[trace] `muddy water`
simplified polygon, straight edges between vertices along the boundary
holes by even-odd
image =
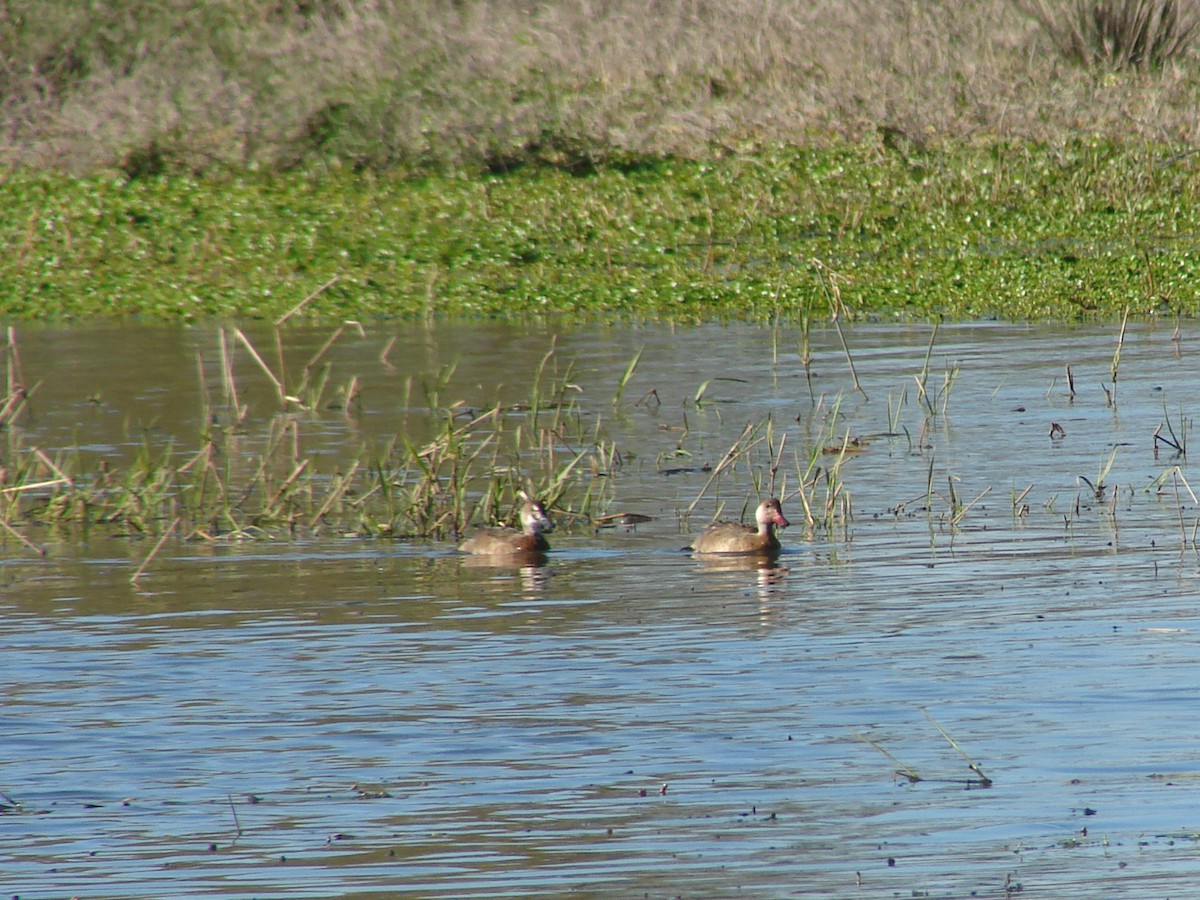
[[[856,325],[846,333],[861,392],[835,332],[815,334],[810,392],[794,330],[742,326],[640,329],[407,325],[348,332],[333,346],[329,398],[356,376],[363,394],[348,415],[338,403],[298,418],[307,451],[334,459],[422,424],[421,398],[403,385],[457,362],[441,402],[521,399],[547,350],[571,362],[584,416],[600,417],[624,464],[604,477],[611,509],[654,516],[635,531],[560,529],[543,568],[476,566],[441,543],[351,539],[169,545],[136,590],[128,581],[147,546],[99,532],[51,541],[46,560],[9,541],[0,559],[1,891],[22,897],[552,896],[1004,896],[1187,896],[1200,878],[1199,557],[1194,546],[1200,476],[1152,438],[1167,419],[1181,436],[1200,396],[1200,331],[1138,326],[1126,336],[1111,404],[1116,328],[942,327],[929,354],[930,326]],[[28,329],[18,334],[26,380],[41,381],[20,438],[48,450],[74,445],[119,464],[144,443],[195,448],[204,415],[200,384],[219,385],[216,329]],[[743,467],[708,490],[691,521],[678,520],[745,425],[770,414],[786,441],[786,490],[812,447],[856,437],[863,445],[840,470],[853,520],[806,532],[796,497],[784,506],[794,523],[777,566],[707,565],[678,550],[720,503],[738,514],[762,468]],[[238,388],[260,424],[274,415],[273,387],[242,353]],[[323,343],[328,330],[289,332],[284,357],[296,369]],[[621,373],[639,347],[644,355],[618,403],[612,402]],[[1116,447],[1101,499],[1081,479],[1096,483]],[[917,392],[923,368],[935,415]]]

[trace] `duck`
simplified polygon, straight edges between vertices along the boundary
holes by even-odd
[[[544,553],[551,548],[543,533],[552,531],[554,526],[542,504],[537,500],[523,493],[524,502],[520,511],[521,529],[507,528],[483,528],[459,546],[459,551],[478,556],[494,556]]]
[[[775,527],[784,528],[791,524],[784,516],[780,502],[776,497],[761,501],[756,511],[757,528],[734,522],[722,522],[708,526],[693,542],[690,547],[694,553],[705,554],[775,555],[781,550],[781,544],[775,532]]]

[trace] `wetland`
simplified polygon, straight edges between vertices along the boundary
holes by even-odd
[[[316,355],[329,367],[318,403],[281,401],[272,328],[165,325],[25,326],[9,334],[31,391],[7,430],[6,478],[36,483],[35,447],[75,482],[102,469],[122,479],[150,454],[174,472],[216,439],[227,484],[252,508],[282,432],[313,480],[280,516],[254,527],[198,529],[183,498],[134,529],[128,517],[49,517],[46,497],[63,485],[24,490],[7,509],[2,564],[6,758],[1,853],[6,891],[19,896],[616,896],[1051,896],[1085,887],[1114,897],[1184,893],[1200,872],[1194,797],[1197,737],[1188,714],[1196,694],[1197,484],[1186,453],[1197,386],[1197,330],[1186,322],[1109,325],[854,323],[810,329],[737,323],[661,327],[429,322],[344,329],[290,323],[278,332],[289,386]],[[365,526],[362,511],[382,473],[402,494],[403,467],[354,470],[327,525],[308,526],[355,460],[403,457],[402,433],[417,447],[493,408],[505,426],[468,437],[505,451],[476,458],[463,491],[472,528],[493,485],[500,518],[511,511],[511,447],[536,488],[546,488],[579,455],[550,511],[557,526],[544,566],[485,565],[455,552],[454,534]],[[714,516],[743,518],[768,491],[781,495],[791,525],[773,565],[710,564],[680,549]],[[634,526],[597,527],[624,513],[645,518]]]

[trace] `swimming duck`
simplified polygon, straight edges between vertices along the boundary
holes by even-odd
[[[524,500],[520,513],[521,531],[511,528],[496,528],[482,529],[460,545],[458,550],[475,555],[498,555],[543,553],[551,549],[543,533],[553,531],[553,525],[541,503],[535,499],[523,494]]]
[[[754,527],[732,522],[724,522],[710,525],[692,542],[691,549],[696,553],[769,555],[778,553],[782,547],[773,529],[787,527],[791,523],[783,516],[780,501],[774,497],[763,501],[756,509],[757,531]]]

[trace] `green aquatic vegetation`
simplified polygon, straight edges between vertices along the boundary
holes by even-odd
[[[551,168],[526,167],[500,175],[411,177],[344,170],[239,175],[221,178],[89,176],[14,171],[0,185],[5,210],[0,237],[10,250],[0,262],[0,309],[11,318],[138,316],[188,320],[222,316],[280,318],[311,297],[298,315],[336,322],[400,316],[613,317],[689,320],[736,318],[801,320],[936,316],[1074,320],[1080,318],[1195,314],[1200,258],[1192,245],[1200,227],[1200,209],[1179,200],[1200,190],[1200,159],[1162,147],[1113,145],[1079,139],[1061,146],[963,145],[901,153],[876,143],[820,149],[771,148],[709,161],[658,159],[639,167],[601,168],[582,175]],[[319,366],[306,374],[320,388]]]

